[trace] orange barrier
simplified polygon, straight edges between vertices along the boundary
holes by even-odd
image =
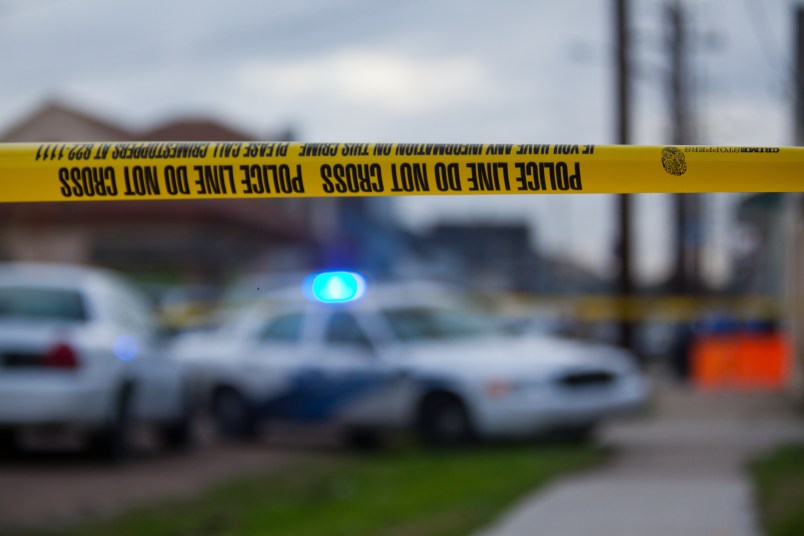
[[[727,388],[751,390],[756,389],[771,390],[780,389],[787,385],[789,373],[789,348],[786,338],[780,334],[764,334],[742,333],[726,335],[712,335],[700,337],[694,342],[691,351],[693,383],[696,387],[707,390]]]

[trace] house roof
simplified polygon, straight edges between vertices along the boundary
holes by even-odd
[[[138,140],[149,141],[242,141],[255,139],[254,137],[218,122],[203,118],[188,118],[167,122],[153,129],[144,131],[138,136]]]
[[[0,134],[0,141],[7,142],[78,141],[248,141],[256,138],[251,134],[206,117],[192,117],[173,119],[143,130],[129,129],[91,113],[55,101],[51,101],[38,108]]]
[[[309,226],[301,210],[287,210],[294,200],[244,199],[219,201],[203,200],[163,201],[116,201],[112,202],[0,204],[0,221],[41,225],[80,222],[98,225],[145,221],[152,223],[175,223],[228,225],[237,228],[264,233],[268,239],[290,240],[309,239]],[[169,121],[145,131],[133,131],[90,113],[55,102],[50,101],[0,135],[1,142],[86,141],[214,141],[253,140],[252,135],[207,118],[189,118]]]
[[[0,135],[0,142],[49,142],[72,141],[125,141],[131,139],[131,133],[122,127],[89,113],[55,102],[48,102],[10,127]]]

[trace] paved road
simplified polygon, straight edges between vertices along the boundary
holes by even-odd
[[[755,536],[759,534],[750,484],[744,469],[747,461],[758,454],[783,442],[804,439],[804,419],[793,413],[781,396],[770,394],[699,394],[678,390],[663,390],[655,418],[616,425],[604,431],[604,441],[614,449],[614,460],[602,468],[562,480],[524,499],[484,532],[484,536],[517,536],[521,535],[560,536],[592,535],[597,536]]]

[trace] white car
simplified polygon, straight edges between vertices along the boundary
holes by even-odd
[[[458,443],[473,437],[501,438],[527,436],[558,429],[588,432],[601,420],[640,407],[649,395],[649,385],[627,352],[611,347],[585,344],[549,336],[515,336],[500,331],[498,321],[469,311],[463,303],[435,287],[387,285],[369,288],[361,299],[346,303],[320,303],[314,300],[277,301],[254,305],[234,317],[215,333],[189,335],[176,341],[175,354],[195,367],[206,388],[214,417],[224,433],[252,435],[260,418],[302,421],[334,421],[344,426],[355,440],[368,439],[384,428],[414,427],[430,443]]]
[[[132,425],[142,423],[156,425],[164,439],[170,446],[184,446],[189,440],[189,417],[192,410],[187,379],[180,364],[160,352],[146,302],[123,279],[104,271],[80,267],[27,264],[0,265],[0,442],[7,448],[18,442],[20,432],[59,433],[66,430],[85,432],[98,453],[117,460],[127,453]]]

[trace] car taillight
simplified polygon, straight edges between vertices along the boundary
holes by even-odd
[[[61,343],[51,348],[45,355],[42,363],[43,367],[70,370],[74,370],[78,368],[80,363],[78,356],[74,349],[67,344]]]

